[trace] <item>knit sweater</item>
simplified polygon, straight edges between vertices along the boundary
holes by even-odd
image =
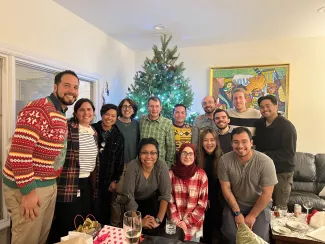
[[[256,150],[264,153],[272,159],[275,165],[276,170],[277,174],[289,172],[294,172],[294,158],[296,151],[297,134],[296,130],[294,126],[290,121],[283,117],[279,115],[272,123],[272,124],[266,127],[266,122],[265,118],[261,118],[256,125],[256,136],[254,142],[256,146]]]
[[[19,188],[23,195],[27,194],[31,191],[38,187],[42,187],[49,186],[55,183],[55,180],[60,173],[64,162],[66,150],[67,124],[65,115],[61,107],[59,101],[52,93],[50,97],[42,98],[31,102],[22,109],[18,115],[15,132],[12,138],[12,142],[8,157],[3,170],[3,183],[9,187],[14,188]]]

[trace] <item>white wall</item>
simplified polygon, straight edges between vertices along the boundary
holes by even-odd
[[[127,88],[125,84],[132,79],[134,72],[135,52],[125,46],[70,12],[51,0],[0,0],[0,47],[12,50],[25,56],[30,56],[31,58],[44,61],[48,64],[61,67],[65,69],[72,69],[79,72],[93,75],[102,79],[103,83],[108,81],[110,92],[109,102],[117,103],[125,96]]]
[[[301,39],[235,44],[219,45],[179,49],[180,55],[179,61],[184,61],[186,70],[185,77],[189,77],[192,82],[192,87],[195,94],[193,109],[197,111],[203,112],[200,104],[200,100],[209,93],[209,68],[213,66],[227,66],[267,64],[279,64],[290,63],[289,88],[289,118],[296,127],[298,134],[297,150],[305,152],[318,153],[320,152],[325,153],[325,114],[324,110],[325,102],[325,37],[319,38]],[[146,56],[152,57],[152,51],[136,52],[136,70],[140,70]]]

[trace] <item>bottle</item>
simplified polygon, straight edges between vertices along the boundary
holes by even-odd
[[[300,213],[301,215],[302,209],[302,208],[300,204],[295,204],[294,207],[294,215],[295,217],[299,217]]]

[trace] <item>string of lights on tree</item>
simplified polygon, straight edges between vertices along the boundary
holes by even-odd
[[[172,38],[172,35],[167,38],[164,34],[161,38],[161,49],[159,49],[157,45],[154,45],[152,49],[154,53],[154,57],[150,59],[147,57],[142,65],[143,71],[137,71],[134,77],[134,83],[128,89],[127,95],[137,103],[139,108],[137,115],[138,119],[142,117],[142,115],[147,114],[147,99],[151,96],[158,96],[162,102],[162,115],[172,120],[174,104],[183,103],[188,109],[187,118],[187,122],[192,124],[194,120],[199,114],[195,112],[190,112],[193,101],[193,93],[190,85],[189,84],[189,78],[184,78],[183,72],[185,70],[183,62],[177,63],[179,57],[177,45],[171,49],[167,48]]]

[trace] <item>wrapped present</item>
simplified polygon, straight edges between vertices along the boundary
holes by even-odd
[[[124,229],[111,226],[105,225],[98,234],[94,241],[94,244],[123,244],[127,243],[123,233],[123,230]]]

